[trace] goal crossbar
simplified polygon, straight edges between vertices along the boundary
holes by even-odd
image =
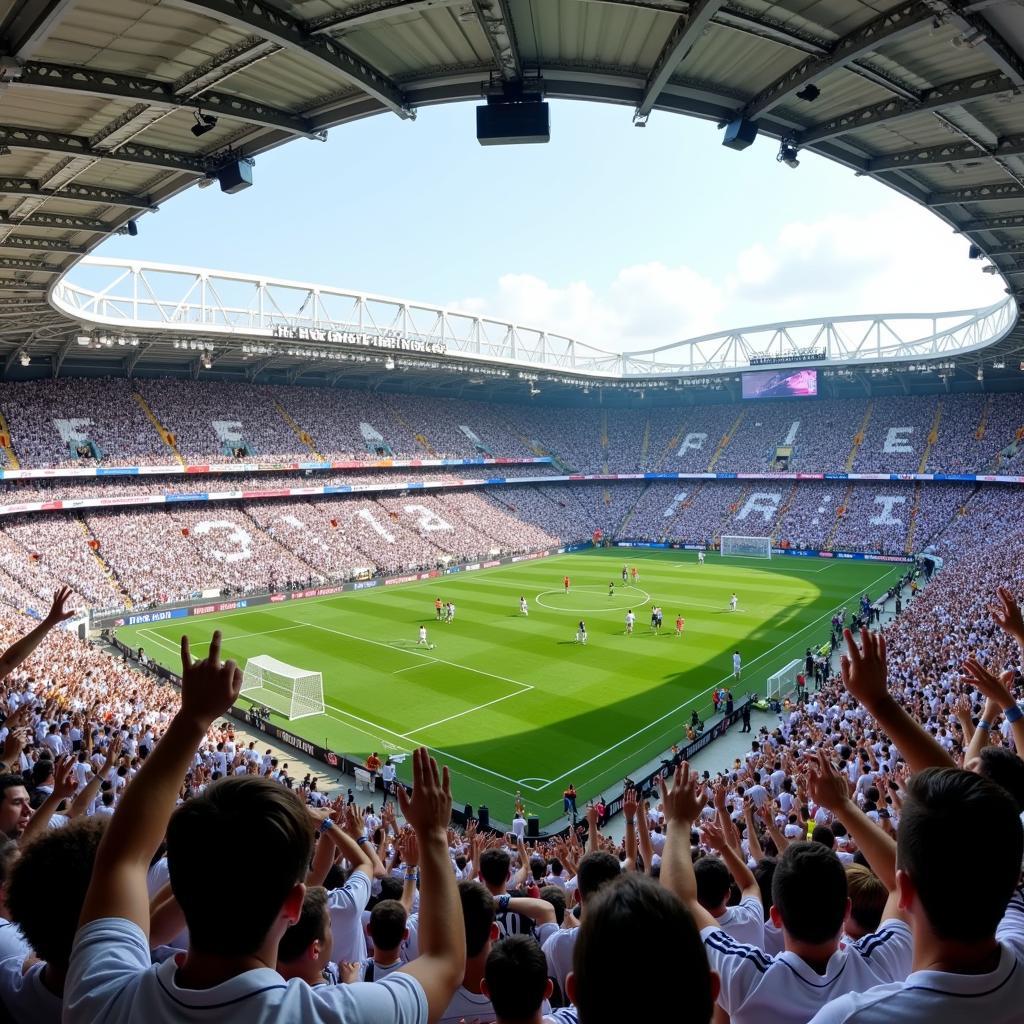
[[[768,677],[766,687],[766,698],[781,698],[796,688],[796,678],[798,674],[804,668],[804,659],[793,659],[782,668]]]
[[[720,537],[720,555],[725,556],[738,556],[771,559],[772,555],[772,549],[771,538],[766,536],[748,536],[726,535]]]
[[[243,674],[243,681],[240,694],[255,702],[263,704],[284,715],[290,720],[321,714],[325,711],[322,674],[293,666],[270,656],[262,655],[248,659]]]

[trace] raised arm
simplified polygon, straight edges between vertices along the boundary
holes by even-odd
[[[398,797],[401,811],[416,833],[419,850],[422,883],[418,938],[420,956],[400,970],[417,978],[426,993],[429,1023],[435,1024],[444,1012],[461,981],[465,970],[466,942],[460,898],[449,858],[446,831],[450,821],[452,801],[448,768],[439,775],[437,764],[424,747],[413,753],[413,789],[411,797],[399,786]]]
[[[758,836],[754,819],[754,808],[752,800],[745,796],[743,800],[743,811],[746,828],[746,834],[751,858],[759,863],[764,857],[764,852]]]
[[[48,827],[50,821],[62,802],[70,798],[75,793],[74,759],[73,755],[64,755],[56,760],[53,767],[54,781],[53,793],[49,795],[35,812],[26,827],[19,843],[23,845],[36,836],[43,833]]]
[[[591,805],[586,809],[586,816],[588,827],[585,852],[590,853],[598,851],[600,847],[599,843],[600,837],[598,818],[597,806]]]
[[[220,662],[221,633],[214,634],[207,659],[193,662],[187,637],[181,638],[182,684],[181,708],[131,784],[125,790],[98,848],[95,864],[79,924],[114,916],[132,921],[148,935],[149,905],[146,882],[149,865],[164,835],[183,778],[210,725],[232,705],[241,688],[242,674],[233,661]]]
[[[104,762],[99,771],[94,773],[92,777],[75,798],[70,807],[68,814],[72,818],[84,814],[95,799],[101,787],[102,783],[109,775],[119,756],[122,744],[121,736],[115,736],[109,745]]]
[[[640,854],[644,867],[644,872],[650,876],[653,872],[653,847],[646,804],[642,804],[638,810],[637,819],[637,834]]]
[[[75,614],[73,610],[66,610],[65,605],[72,595],[71,588],[63,587],[56,591],[47,616],[32,630],[9,647],[0,657],[0,680],[8,675],[31,655],[50,631],[58,624],[70,618]]]
[[[406,870],[401,901],[406,910],[407,915],[412,914],[419,877],[419,852],[415,833],[410,831],[403,834],[398,841]]]
[[[999,704],[987,698],[978,726],[974,731],[965,750],[964,759],[964,764],[980,755],[981,751],[991,742],[991,731],[1000,714]]]
[[[974,659],[970,659],[964,664],[968,675],[963,681],[972,684],[986,697],[987,701],[995,704],[1010,724],[1014,743],[1018,756],[1024,756],[1024,718],[1009,688],[1013,679],[1013,671],[1004,671],[998,678]]]
[[[990,606],[990,610],[997,625],[1017,642],[1024,658],[1024,615],[1019,604],[1007,587],[999,586],[996,595],[997,600],[995,604]]]
[[[706,798],[698,776],[691,776],[688,762],[682,762],[676,769],[671,791],[663,778],[659,778],[662,800],[665,811],[667,827],[666,843],[663,850],[660,877],[662,884],[676,895],[689,909],[699,929],[716,926],[715,918],[702,907],[697,898],[697,887],[692,860],[690,836],[694,823],[699,819]]]
[[[887,687],[886,645],[884,636],[862,627],[860,649],[850,629],[843,630],[848,650],[841,658],[841,675],[846,690],[868,710],[891,739],[914,772],[931,767],[956,767],[946,750],[889,694]]]
[[[760,901],[761,897],[760,887],[745,861],[738,843],[732,841],[739,836],[725,827],[723,819],[717,819],[713,822],[704,822],[701,827],[701,833],[705,843],[717,852],[721,857],[741,892],[741,899],[752,898]]]
[[[636,816],[639,805],[635,790],[629,789],[624,793],[623,802],[623,811],[625,826],[625,833],[624,837],[626,854],[626,871],[636,871],[638,850],[637,839]]]

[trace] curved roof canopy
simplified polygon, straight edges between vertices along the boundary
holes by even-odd
[[[0,0],[0,278],[0,322],[9,367],[24,348],[62,361],[75,326],[46,300],[59,275],[111,233],[134,231],[133,221],[190,185],[214,179],[219,169],[297,137],[312,137],[348,121],[377,113],[410,121],[417,107],[539,85],[548,96],[621,103],[638,125],[666,110],[726,123],[741,118],[785,142],[789,153],[811,150],[884,182],[942,217],[990,258],[1020,302],[1024,295],[1024,8],[1011,0],[804,3],[794,0],[291,0]]]

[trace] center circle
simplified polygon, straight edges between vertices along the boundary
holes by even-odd
[[[633,585],[616,586],[614,596],[608,599],[608,603],[600,604],[600,595],[607,597],[607,588],[593,585],[584,585],[579,587],[573,586],[567,594],[561,589],[546,590],[535,595],[534,601],[539,606],[549,610],[593,614],[611,611],[623,611],[640,608],[651,602],[651,597],[647,592]],[[642,596],[642,600],[632,600],[620,604],[616,601],[621,591],[630,591]],[[594,602],[586,605],[577,603],[574,599],[578,593],[585,601]],[[543,599],[552,595],[547,602]]]

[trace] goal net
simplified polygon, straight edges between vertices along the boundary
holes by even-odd
[[[743,536],[721,536],[720,541],[720,552],[722,556],[741,556],[771,559],[771,537]]]
[[[284,715],[290,720],[325,713],[322,673],[308,671],[288,664],[269,656],[257,656],[248,660],[243,673],[243,682],[240,693],[253,702],[262,704]]]
[[[796,689],[796,677],[802,670],[805,662],[799,658],[790,662],[781,669],[768,677],[766,688],[766,695],[768,699],[779,699]]]

